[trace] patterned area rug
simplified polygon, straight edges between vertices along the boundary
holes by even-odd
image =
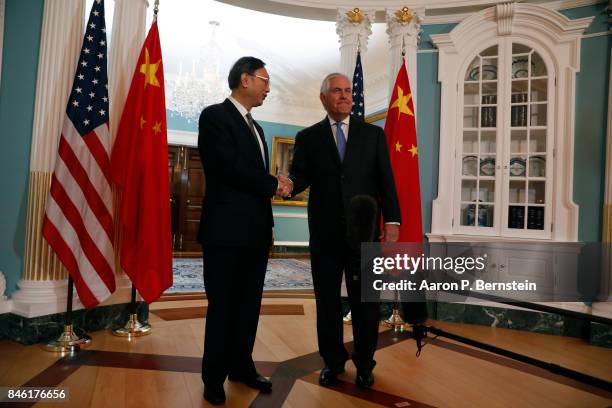
[[[269,259],[264,285],[264,290],[294,290],[313,289],[311,272],[310,260],[306,259],[274,259]],[[203,271],[203,260],[200,258],[175,258],[173,261],[173,286],[164,293],[204,292]]]

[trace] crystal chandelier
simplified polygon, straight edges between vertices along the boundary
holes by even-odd
[[[209,105],[221,102],[227,94],[225,79],[220,76],[221,54],[221,49],[215,40],[215,30],[221,24],[217,21],[210,21],[212,33],[209,43],[201,48],[197,60],[192,60],[191,72],[184,73],[182,62],[180,65],[178,77],[167,81],[171,94],[167,105],[172,115],[177,114],[190,122],[197,121],[203,108]]]

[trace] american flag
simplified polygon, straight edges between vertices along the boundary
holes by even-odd
[[[353,78],[353,90],[352,94],[353,102],[352,108],[351,115],[364,121],[365,115],[364,92],[363,78],[363,74],[361,61],[360,52],[358,52],[356,62]]]
[[[96,0],[91,9],[62,128],[55,167],[43,222],[43,235],[71,275],[80,299],[85,307],[92,307],[105,300],[115,289],[113,237],[112,198],[110,183],[110,157],[111,146],[108,122],[109,103],[108,96],[106,31],[103,0]]]

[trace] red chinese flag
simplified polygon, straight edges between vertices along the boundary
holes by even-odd
[[[398,242],[421,242],[423,237],[418,158],[418,149],[415,124],[414,107],[406,67],[404,62],[399,70],[392,94],[386,118],[385,131],[391,164],[394,176],[401,212],[401,222],[399,238]]]
[[[157,21],[154,21],[146,38],[137,63],[113,148],[111,160],[112,178],[121,193],[119,216],[121,229],[120,246],[120,264],[146,302],[150,303],[159,298],[163,291],[172,285],[172,263],[171,226],[167,164],[168,156],[163,68]]]

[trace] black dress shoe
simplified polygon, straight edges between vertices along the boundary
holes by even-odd
[[[344,372],[344,366],[333,368],[326,366],[320,372],[319,380],[319,384],[323,386],[330,386],[335,384],[338,382],[337,375]]]
[[[369,388],[373,385],[374,381],[374,377],[372,371],[370,370],[358,370],[355,382],[358,388],[365,389]]]
[[[259,390],[262,393],[270,393],[272,390],[272,383],[267,379],[261,375],[257,373],[252,376],[245,377],[229,375],[229,380],[232,381],[240,382],[246,385],[251,388]]]
[[[204,397],[206,401],[213,405],[218,405],[223,404],[226,400],[225,393],[223,387],[216,387],[204,386]]]

